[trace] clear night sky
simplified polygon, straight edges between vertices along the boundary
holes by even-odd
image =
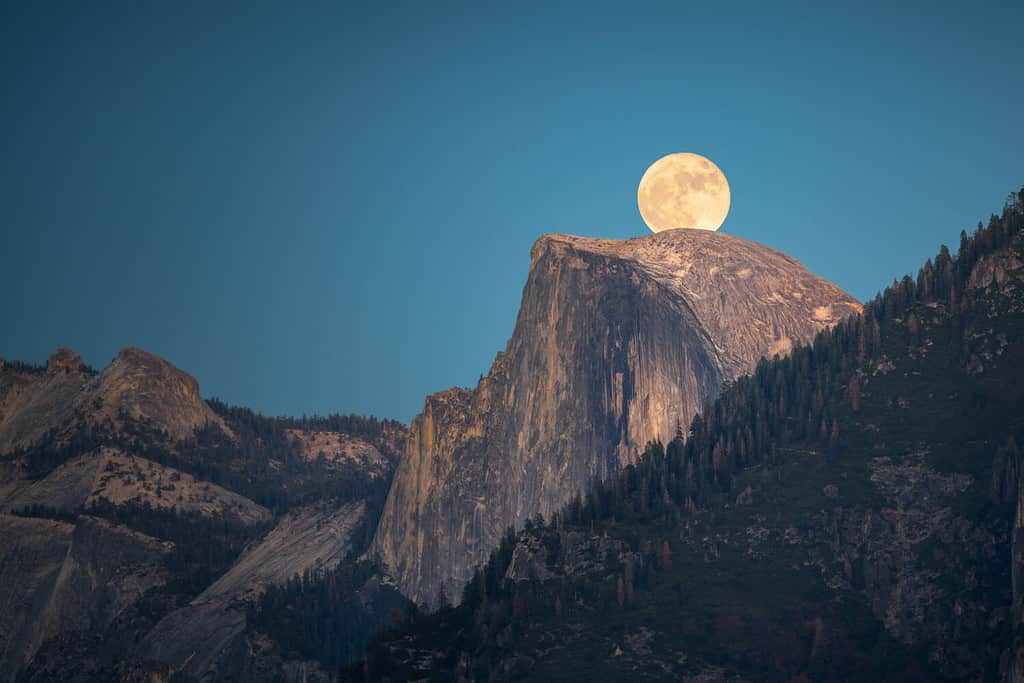
[[[317,3],[119,2],[6,2],[0,10],[0,61],[4,103],[0,109],[0,305],[0,356],[40,362],[58,345],[70,346],[99,368],[128,344],[151,349],[197,377],[204,393],[269,413],[358,412],[409,420],[431,391],[475,383],[511,333],[534,239],[551,231],[620,238],[648,234],[636,208],[636,184],[649,163],[666,153],[692,150],[713,159],[729,177],[734,203],[722,230],[780,248],[863,300],[1000,207],[1006,194],[1024,184],[1024,3],[918,3],[901,9],[819,10],[816,4],[641,3],[636,10],[590,2],[550,9],[549,3],[509,3],[501,10],[475,2],[439,11],[432,3]]]

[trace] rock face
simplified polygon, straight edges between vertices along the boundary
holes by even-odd
[[[190,437],[196,428],[212,423],[231,433],[219,416],[201,399],[197,380],[155,355],[135,348],[128,348],[121,351],[108,367],[98,374],[88,370],[77,354],[67,349],[60,349],[51,356],[44,371],[27,372],[8,365],[0,367],[0,454],[36,445],[49,435],[66,438],[83,426],[121,428],[126,418],[165,432],[173,441]]]
[[[92,505],[105,502],[115,505],[147,505],[154,509],[175,510],[180,513],[196,513],[211,517],[221,517],[244,524],[262,524],[271,521],[272,512],[249,499],[215,484],[199,480],[189,474],[154,462],[142,457],[126,454],[115,448],[104,447],[72,459],[60,465],[42,479],[28,485],[6,498],[0,492],[0,510],[15,512],[36,506],[71,512],[87,510]]]
[[[0,613],[0,679],[5,682],[14,681],[20,669],[35,651],[42,639],[36,624],[37,615],[45,609],[69,547],[73,526],[60,522],[0,515],[0,581],[0,600],[4,606]]]
[[[125,609],[150,589],[166,582],[167,574],[162,564],[170,545],[118,525],[83,515],[75,526],[49,520],[0,515],[0,601],[5,606],[0,617],[0,681],[13,681],[44,641],[74,632],[102,631]]]
[[[140,659],[158,661],[199,680],[225,680],[246,666],[248,655],[252,648],[246,637],[246,604],[256,600],[270,584],[284,584],[291,578],[306,571],[334,567],[349,553],[353,530],[362,522],[367,509],[363,501],[354,501],[337,508],[327,504],[316,504],[290,511],[261,542],[247,550],[234,566],[188,605],[167,615],[141,643],[137,654]]]
[[[192,377],[154,354],[135,348],[128,348],[121,351],[110,365],[84,388],[94,403],[100,402],[99,414],[116,421],[122,413],[132,419],[149,424],[165,432],[175,441],[189,438],[196,428],[211,423],[230,431],[200,396],[198,382]]]
[[[69,550],[57,579],[49,608],[41,617],[48,638],[69,630],[85,631],[89,629],[103,630],[125,609],[150,589],[164,584],[169,576],[163,564],[164,556],[173,548],[171,544],[95,517],[81,516],[74,529]]]
[[[6,365],[0,368],[0,453],[6,453],[18,448],[27,447],[41,441],[51,428],[72,422],[74,418],[74,408],[80,397],[81,389],[90,377],[77,354],[63,348],[51,355],[45,371],[35,372],[20,371],[13,366]]]
[[[393,463],[373,445],[360,438],[340,432],[310,430],[288,429],[286,434],[299,448],[300,453],[305,460],[322,460],[325,464],[332,465],[348,464],[358,467],[374,478],[385,476],[393,470]]]
[[[389,483],[406,429],[401,424],[353,416],[333,416],[319,421],[266,418],[241,409],[226,419],[262,435],[236,434],[200,396],[196,380],[154,355],[126,348],[101,372],[89,369],[75,353],[61,348],[43,368],[19,362],[0,362],[0,683],[10,680],[168,680],[183,669],[186,677],[222,680],[331,680],[317,662],[301,660],[247,622],[246,610],[271,585],[285,583],[297,573],[329,571],[348,558],[355,542],[364,550],[369,519],[376,519],[380,506],[373,480]],[[345,595],[360,616],[350,644],[360,648],[375,623],[387,620],[389,601],[400,603],[393,583]],[[189,532],[192,521],[213,532],[204,538]],[[242,493],[274,501],[274,513]],[[228,570],[234,549],[246,547]],[[352,500],[365,483],[367,497]]]
[[[779,251],[733,236],[700,230],[673,230],[622,242],[551,234],[538,239],[531,252],[531,266],[513,336],[475,390],[451,389],[427,398],[423,413],[415,419],[370,552],[396,575],[402,590],[415,601],[432,603],[442,587],[455,600],[476,566],[484,561],[508,525],[518,525],[538,512],[549,515],[592,481],[633,460],[652,439],[666,441],[716,395],[723,383],[751,371],[761,357],[783,353],[860,308],[854,299]]]
[[[362,520],[366,511],[365,501],[359,500],[337,507],[327,504],[316,504],[293,510],[286,515],[262,542],[244,553],[233,567],[202,593],[205,598],[226,597],[251,599],[261,594],[267,585],[282,584],[294,576],[309,570],[332,568],[344,559],[350,548],[352,532]]]

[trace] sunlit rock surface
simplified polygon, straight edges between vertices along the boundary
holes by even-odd
[[[393,572],[408,597],[433,605],[442,587],[452,601],[509,525],[519,525],[538,512],[549,515],[592,481],[633,460],[652,439],[666,441],[716,395],[723,383],[751,371],[761,357],[786,352],[860,308],[855,300],[790,257],[771,248],[730,235],[698,230],[673,230],[626,241],[543,235],[531,249],[531,265],[512,339],[474,390],[452,389],[427,397],[423,412],[415,419],[370,553]]]
[[[196,428],[214,424],[230,434],[229,429],[200,396],[197,380],[155,355],[133,347],[121,351],[103,372],[96,373],[88,370],[78,355],[67,349],[60,349],[51,356],[44,371],[28,372],[0,364],[0,454],[37,445],[47,437],[56,437],[58,444],[85,427],[119,430],[127,420],[164,432],[171,440],[182,440],[192,436]]]
[[[321,460],[324,464],[333,465],[344,464],[357,466],[374,478],[385,476],[393,470],[394,464],[377,447],[358,437],[340,432],[313,430],[286,429],[289,438],[299,447],[299,451],[305,460]]]
[[[154,509],[172,510],[178,513],[196,513],[209,517],[219,517],[245,524],[261,524],[271,521],[272,515],[269,510],[249,499],[215,484],[197,479],[192,475],[138,456],[131,455],[111,447],[103,447],[61,464],[40,480],[29,483],[9,496],[0,495],[0,511],[17,512],[37,506],[68,512],[80,512],[98,504],[148,506]]]

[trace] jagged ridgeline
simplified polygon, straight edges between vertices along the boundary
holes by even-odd
[[[895,282],[856,315],[728,385],[686,430],[666,444],[651,443],[637,462],[591,488],[548,520],[536,517],[519,532],[510,531],[465,588],[460,605],[429,614],[403,613],[403,623],[374,641],[363,663],[341,671],[343,680],[624,680],[628,678],[705,681],[1022,680],[1021,564],[1017,558],[1022,514],[1020,446],[1024,425],[1024,189],[1010,196],[1001,214],[962,239],[956,256],[945,247],[916,274]]]
[[[378,624],[407,602],[368,565],[356,561],[371,541],[406,430],[397,422],[351,415],[280,419],[200,397],[198,382],[166,361],[140,349],[125,349],[102,372],[86,367],[75,353],[62,348],[43,366],[0,361],[0,605],[0,681],[187,680],[326,680],[339,664],[358,657]],[[274,607],[278,596],[315,583],[330,588],[325,595],[342,619],[325,626],[322,614],[302,608],[297,619],[266,619],[272,610],[255,611],[257,602]],[[319,637],[295,643],[294,631],[280,626],[314,623]]]

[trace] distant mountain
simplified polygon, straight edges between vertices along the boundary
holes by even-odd
[[[861,309],[854,299],[780,251],[727,234],[698,230],[672,230],[624,241],[547,234],[532,247],[530,269],[512,339],[475,390],[453,389],[428,397],[412,429],[372,547],[372,555],[391,570],[405,594],[420,603],[435,604],[441,591],[454,600],[477,566],[484,562],[509,526],[519,526],[538,512],[548,515],[565,504],[573,495],[635,460],[650,440],[667,441],[730,381],[751,371],[761,357],[782,354]]]
[[[691,422],[683,437],[649,447],[637,461],[556,512],[507,533],[485,567],[468,583],[459,606],[430,615],[414,614],[372,645],[365,661],[344,672],[341,680],[518,680],[529,681],[664,680],[698,682],[903,681],[1024,681],[1024,252],[1024,190],[974,236],[963,233],[957,255],[944,248],[916,274],[894,283],[856,315],[778,360],[760,362]]]
[[[345,573],[333,596],[347,605],[346,622],[331,667],[357,656],[377,625],[389,619],[389,607],[406,605],[391,583],[355,560],[368,546],[406,433],[397,422],[347,415],[306,418],[268,418],[244,409],[201,399],[197,381],[157,356],[137,349],[124,349],[101,373],[86,367],[74,352],[60,348],[43,367],[0,361],[0,605],[0,680],[161,680],[174,679],[322,680],[328,677],[319,662],[303,660],[294,648],[267,634],[275,624],[266,621],[258,630],[249,615],[266,591],[286,587],[291,581]]]
[[[36,368],[26,371],[24,366],[8,366],[0,360],[0,454],[39,445],[46,438],[65,440],[79,430],[93,428],[123,429],[127,420],[145,424],[177,441],[191,437],[196,428],[212,425],[230,433],[223,421],[200,397],[197,381],[157,356],[135,348],[128,348],[121,351],[107,368],[98,374],[87,369],[79,356],[69,349],[60,349],[50,357],[45,370]]]

